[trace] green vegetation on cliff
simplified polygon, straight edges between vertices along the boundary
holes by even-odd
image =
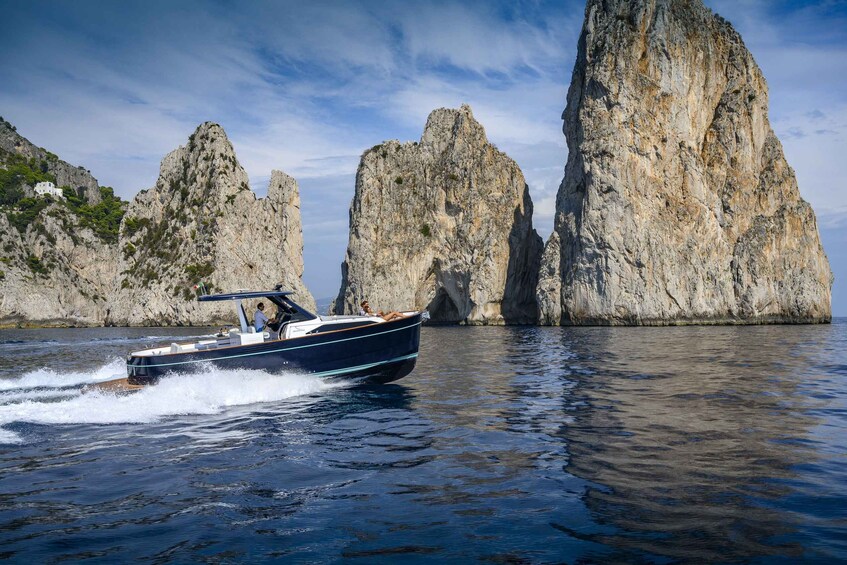
[[[206,278],[213,274],[215,269],[213,265],[209,262],[205,262],[205,263],[189,265],[185,267],[185,272],[189,279],[195,282],[203,282],[205,278]]]
[[[117,243],[119,228],[127,203],[115,195],[112,187],[99,187],[101,201],[93,206],[88,203],[81,192],[66,186],[62,187],[65,199],[26,196],[25,187],[32,187],[41,182],[56,182],[56,178],[48,172],[49,164],[48,160],[27,159],[21,155],[5,152],[0,153],[0,202],[10,223],[23,235],[28,226],[35,224],[41,211],[54,202],[64,204],[78,219],[78,226],[91,228],[99,238],[108,243]],[[56,159],[55,155],[48,152],[48,159]]]
[[[114,190],[110,187],[100,186],[101,202],[94,206],[89,205],[77,192],[68,187],[62,187],[68,208],[79,218],[81,226],[91,228],[99,238],[108,243],[116,243],[122,218],[125,212],[126,202],[114,195]]]
[[[5,156],[0,155],[4,166],[0,170],[0,205],[15,206],[25,197],[23,188],[25,184],[33,187],[40,182],[55,182],[55,177],[51,174],[47,173],[48,167],[47,161],[38,161],[33,158],[28,160],[20,155],[6,153]]]
[[[23,235],[26,231],[27,227],[34,223],[40,212],[52,202],[52,199],[44,198],[22,198],[16,204],[15,209],[5,212],[10,223]]]
[[[29,255],[26,260],[27,265],[35,274],[42,275],[46,275],[49,273],[51,266],[42,262],[42,260],[37,257],[33,255]]]
[[[148,218],[127,217],[124,223],[125,233],[127,236],[132,237],[140,230],[145,227],[149,225],[150,221]]]

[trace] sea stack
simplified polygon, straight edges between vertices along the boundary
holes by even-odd
[[[534,294],[542,243],[532,226],[532,204],[523,174],[515,162],[488,142],[483,126],[476,121],[469,106],[465,105],[458,109],[436,109],[429,116],[420,142],[387,141],[364,152],[357,173],[354,199],[351,206],[349,243],[342,269],[342,286],[333,308],[337,314],[358,312],[360,300],[367,298],[374,307],[387,310],[427,309],[435,323],[498,324],[528,324],[538,320]]]
[[[831,320],[831,271],[819,237],[814,211],[800,196],[796,178],[768,121],[768,87],[758,66],[733,27],[696,0],[589,0],[563,119],[569,151],[565,175],[558,194],[554,233],[545,246],[537,292],[541,324],[812,323]]]
[[[314,311],[315,303],[302,281],[303,266],[299,192],[296,181],[282,172],[273,171],[266,199],[258,199],[249,187],[247,174],[238,162],[225,132],[219,125],[207,122],[197,128],[186,146],[178,148],[163,159],[155,187],[138,194],[128,208],[121,227],[120,269],[108,322],[117,325],[203,325],[232,320],[234,308],[228,303],[197,303],[193,286],[202,281],[211,292],[225,292],[243,288],[258,290],[270,289],[279,283],[295,293],[295,301]]]

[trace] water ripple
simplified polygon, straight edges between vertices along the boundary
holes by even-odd
[[[847,561],[847,352],[847,323],[829,326],[715,328],[425,328],[418,369],[396,385],[338,387],[294,375],[274,377],[260,372],[204,372],[173,380],[128,397],[81,394],[81,385],[118,373],[125,348],[156,340],[147,329],[7,331],[0,341],[0,452],[0,556],[14,560],[187,561],[355,561],[654,562]]]

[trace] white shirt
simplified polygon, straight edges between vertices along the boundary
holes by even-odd
[[[268,319],[262,311],[257,309],[254,315],[254,326],[257,331],[261,331],[264,327],[268,321]]]

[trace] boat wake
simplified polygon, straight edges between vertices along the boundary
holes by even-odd
[[[26,345],[27,349],[32,350],[47,348],[53,348],[65,346],[71,346],[80,347],[80,341],[69,341],[53,339],[44,339],[40,340],[36,339],[9,339],[7,340],[0,340],[0,351],[17,349],[22,345]],[[122,344],[157,342],[165,340],[171,340],[176,336],[170,335],[144,335],[140,336],[100,337],[88,337],[83,345],[92,345],[96,346]],[[204,334],[190,337],[203,338],[212,337],[213,334]]]
[[[120,359],[116,359],[91,372],[69,372],[61,373],[48,369],[40,369],[29,372],[18,378],[0,379],[0,399],[5,391],[19,391],[28,389],[45,388],[56,389],[100,382],[124,376],[125,370],[125,362]]]
[[[18,444],[26,441],[22,434],[10,429],[10,425],[27,424],[61,425],[66,424],[109,424],[152,423],[174,416],[220,414],[231,407],[278,401],[293,397],[317,393],[338,386],[307,375],[294,373],[274,375],[258,370],[221,370],[210,366],[193,373],[163,378],[158,384],[149,386],[130,394],[121,394],[95,389],[86,390],[84,386],[122,377],[125,365],[122,360],[117,359],[89,373],[59,373],[44,369],[33,371],[15,379],[0,379],[0,444]]]

